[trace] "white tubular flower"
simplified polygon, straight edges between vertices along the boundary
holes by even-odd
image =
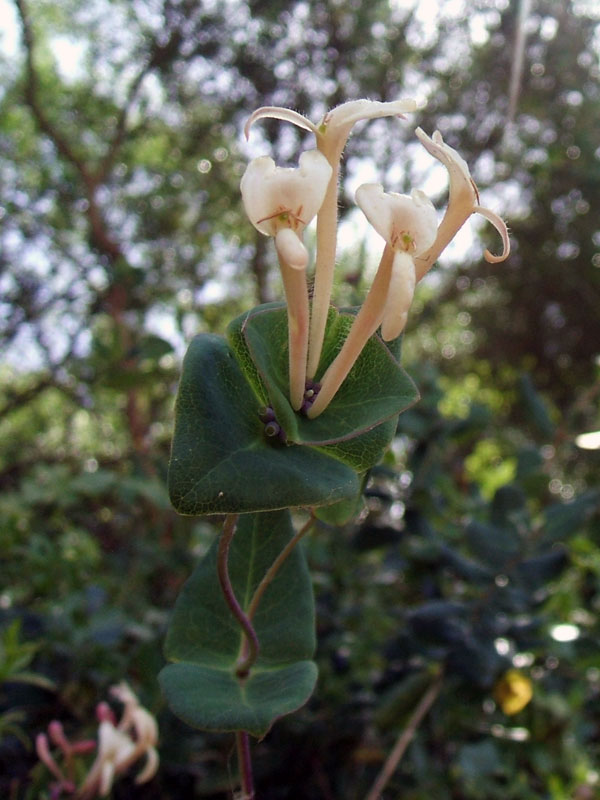
[[[414,190],[410,196],[396,193],[385,193],[381,184],[363,184],[356,190],[356,201],[370,223],[386,242],[390,244],[395,252],[406,252],[413,256],[417,256],[431,246],[436,237],[437,223],[435,208],[427,196],[421,190]]]
[[[100,704],[98,711],[100,718],[98,733],[98,749],[96,758],[80,790],[82,797],[104,796],[108,795],[117,776],[124,773],[141,757],[146,756],[146,763],[135,779],[137,784],[145,783],[153,777],[158,769],[159,759],[156,747],[158,740],[158,727],[155,719],[145,708],[141,706],[137,697],[126,683],[122,683],[113,687],[110,692],[124,704],[123,714],[119,723],[115,725],[114,716],[106,704]]]
[[[130,736],[114,727],[110,721],[104,721],[100,723],[98,734],[99,793],[101,797],[108,795],[111,789],[117,773],[125,770],[136,752],[136,746]]]
[[[414,190],[411,196],[384,192],[381,184],[363,184],[356,192],[357,203],[371,224],[393,250],[394,256],[388,291],[381,312],[382,338],[387,341],[396,338],[405,326],[409,309],[412,302],[416,280],[414,259],[432,245],[436,237],[437,225],[436,213],[432,203],[422,191]]]
[[[298,168],[278,168],[270,157],[265,156],[254,159],[250,162],[242,178],[240,185],[244,207],[251,222],[262,234],[275,237],[282,230],[292,231],[297,239],[292,266],[301,269],[306,267],[308,256],[300,238],[305,227],[317,213],[323,201],[332,171],[325,157],[317,149],[301,153]]]
[[[323,412],[342,384],[368,340],[381,324],[381,336],[386,341],[396,338],[404,328],[412,301],[416,282],[414,257],[431,246],[435,238],[437,227],[436,212],[431,202],[422,192],[415,190],[411,196],[384,192],[381,184],[363,184],[356,192],[357,203],[369,221],[387,243],[375,279],[362,307],[357,315],[341,350],[323,376],[320,390],[315,401],[307,413],[311,419]]]
[[[273,118],[290,122],[304,130],[314,133],[319,151],[324,154],[332,168],[332,172],[325,197],[317,218],[317,248],[312,311],[310,323],[310,338],[307,371],[308,377],[314,377],[319,364],[332,288],[336,253],[336,237],[339,166],[342,152],[353,127],[358,121],[397,116],[416,110],[416,102],[410,99],[387,102],[381,102],[362,99],[345,103],[327,112],[319,123],[315,124],[302,115],[292,110],[278,107],[263,107],[256,110],[247,121],[245,128],[246,138],[252,125],[260,119]]]
[[[288,319],[290,402],[293,408],[299,411],[304,400],[308,351],[309,319],[309,305],[305,271],[308,261],[308,254],[301,238],[304,229],[321,207],[332,173],[332,168],[323,154],[316,150],[302,152],[297,169],[278,168],[270,157],[261,157],[251,161],[240,183],[244,207],[252,223],[261,233],[274,237],[286,296]]]
[[[445,144],[439,131],[435,131],[431,138],[422,129],[418,128],[415,133],[423,145],[431,154],[447,168],[449,175],[449,196],[447,210],[438,229],[436,238],[430,248],[415,258],[417,281],[423,277],[469,217],[474,213],[479,213],[492,223],[502,238],[503,248],[501,255],[496,256],[486,250],[484,254],[486,260],[493,263],[505,260],[510,252],[510,243],[506,225],[500,217],[489,209],[480,206],[478,190],[472,178],[467,164],[457,151]]]

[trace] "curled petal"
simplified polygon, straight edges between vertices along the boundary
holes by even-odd
[[[415,260],[418,281],[425,275],[471,214],[480,213],[492,222],[500,233],[503,243],[503,252],[501,256],[493,256],[489,251],[485,252],[486,260],[493,262],[504,260],[509,255],[510,247],[506,225],[496,214],[479,206],[479,196],[477,188],[472,178],[467,164],[457,151],[445,144],[439,131],[435,131],[432,137],[427,136],[419,127],[415,133],[426,149],[447,168],[449,175],[449,193],[448,206],[439,227],[435,241],[430,248],[416,256]]]
[[[342,127],[350,129],[353,125],[362,120],[401,115],[401,114],[415,111],[417,107],[416,101],[410,99],[388,102],[372,101],[365,98],[341,104],[327,113],[323,119],[319,128],[326,126],[327,131]]]
[[[356,196],[357,203],[373,227],[395,251],[404,251],[416,256],[431,246],[435,239],[437,228],[437,216],[432,203],[422,191],[414,190],[411,196],[394,193],[385,193],[381,184],[363,184],[357,189]]]
[[[359,121],[392,116],[400,116],[404,113],[416,110],[416,102],[412,100],[402,100],[390,102],[371,101],[366,99],[346,102],[328,112],[323,118],[318,127],[317,139],[319,148],[333,165],[337,164],[353,127]]]
[[[120,683],[111,687],[110,693],[119,700],[126,706],[134,707],[139,706],[139,701],[137,697],[125,680],[120,682]]]
[[[305,246],[294,231],[289,228],[283,228],[276,234],[275,241],[278,256],[291,267],[295,269],[302,270],[306,268],[308,261],[308,253]]]
[[[146,755],[147,759],[144,767],[136,777],[135,783],[139,785],[147,782],[152,779],[158,770],[159,762],[158,754],[155,748],[152,747],[147,750]]]
[[[155,745],[158,741],[158,726],[156,720],[153,715],[144,708],[140,706],[134,710],[132,722],[138,741],[143,742],[148,745]]]
[[[469,168],[466,162],[455,149],[444,143],[441,133],[436,130],[430,138],[421,128],[417,128],[415,132],[417,137],[426,149],[432,155],[446,167],[449,173],[450,185],[450,202],[452,202],[452,193],[467,192],[473,199],[473,203],[478,202],[479,198],[477,188],[472,179]]]
[[[245,138],[248,139],[251,126],[260,119],[269,118],[288,121],[303,129],[316,134],[318,129],[312,122],[302,115],[290,109],[274,106],[266,106],[258,109],[251,114],[246,123],[244,129]]]
[[[475,206],[473,212],[481,215],[491,222],[501,236],[503,245],[503,250],[500,256],[493,255],[487,248],[484,253],[485,259],[490,263],[496,263],[504,261],[510,255],[510,241],[506,224],[499,215],[489,209],[479,206]]]
[[[281,227],[290,227],[300,232],[317,213],[323,201],[332,170],[326,158],[317,149],[301,153],[298,168],[278,168],[270,157],[265,156],[254,159],[250,162],[242,178],[240,185],[244,207],[251,222],[258,230],[266,235],[274,236]]]

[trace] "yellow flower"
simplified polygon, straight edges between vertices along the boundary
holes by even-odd
[[[494,698],[504,713],[509,716],[517,714],[531,701],[533,694],[533,686],[531,680],[518,670],[512,669],[506,672],[503,676],[496,684],[493,691]]]

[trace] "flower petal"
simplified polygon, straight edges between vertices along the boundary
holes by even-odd
[[[508,233],[508,229],[506,224],[499,215],[489,209],[479,206],[475,206],[473,212],[481,215],[491,222],[501,236],[503,245],[503,251],[501,255],[497,256],[493,255],[487,248],[484,253],[485,259],[490,263],[496,263],[504,261],[510,255],[510,241]]]
[[[258,230],[266,235],[274,236],[281,227],[290,227],[300,232],[315,215],[322,204],[332,171],[327,159],[317,149],[301,153],[298,168],[279,168],[269,156],[258,157],[250,162],[242,178],[240,185],[244,207],[251,222]]]
[[[467,164],[457,151],[445,144],[439,131],[435,131],[432,137],[427,136],[423,130],[418,128],[415,133],[423,145],[430,153],[445,166],[449,174],[449,191],[448,206],[438,229],[435,241],[428,249],[415,257],[415,263],[418,281],[424,276],[472,213],[479,202],[479,197],[476,185],[473,181]]]
[[[279,258],[291,267],[298,270],[304,270],[308,262],[308,252],[306,248],[295,232],[290,228],[283,228],[277,232],[275,239],[275,245]]]
[[[411,196],[394,193],[385,193],[381,184],[363,184],[357,189],[356,196],[357,203],[375,230],[397,251],[409,252],[414,256],[424,251],[434,242],[437,229],[437,216],[433,205],[427,196],[416,189]]]
[[[302,115],[290,109],[274,106],[265,106],[254,111],[248,119],[244,128],[244,133],[247,140],[251,126],[260,119],[269,118],[288,121],[303,129],[316,134],[318,129],[312,122]]]
[[[384,341],[389,341],[397,338],[405,327],[410,307],[413,299],[416,282],[415,266],[412,258],[407,252],[395,252],[390,282],[387,297],[385,303],[381,329],[381,336]]]
[[[471,176],[469,168],[466,162],[456,150],[445,143],[440,132],[436,130],[430,138],[421,128],[417,128],[415,132],[417,137],[430,154],[442,163],[448,169],[450,182],[450,198],[448,202],[452,202],[452,193],[467,192],[473,199],[473,204],[479,201],[478,190]]]
[[[159,757],[155,747],[149,747],[146,753],[147,759],[145,766],[136,777],[135,782],[137,785],[147,782],[152,779],[158,770],[159,762]]]
[[[357,122],[363,120],[400,115],[404,113],[413,112],[417,109],[416,101],[409,99],[388,102],[372,101],[365,98],[341,104],[327,113],[320,124],[319,129],[325,124],[327,131],[340,127],[350,128]]]
[[[374,281],[364,302],[353,322],[342,348],[327,369],[320,382],[321,388],[315,401],[307,413],[308,418],[315,418],[324,411],[347,376],[366,343],[381,324],[385,302],[388,294],[394,255],[392,247],[386,244]]]

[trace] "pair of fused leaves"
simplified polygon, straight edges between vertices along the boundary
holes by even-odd
[[[258,307],[231,322],[226,339],[213,335],[198,335],[192,342],[185,359],[176,407],[176,422],[169,473],[169,491],[174,508],[182,514],[239,513],[305,506],[316,507],[355,502],[361,487],[361,475],[378,462],[395,432],[397,415],[419,397],[414,384],[398,363],[393,344],[389,348],[377,335],[371,338],[327,410],[313,421],[294,411],[289,403],[287,323],[286,308],[276,303]],[[342,346],[352,322],[352,314],[330,310],[320,373],[324,372]],[[259,413],[266,406],[271,406],[286,437],[286,443],[266,437]]]
[[[198,565],[179,596],[169,629],[165,650],[167,658],[173,662],[162,670],[159,679],[169,705],[175,714],[191,726],[205,730],[226,731],[244,730],[257,737],[263,737],[276,719],[301,707],[312,693],[317,675],[317,668],[312,659],[315,647],[314,604],[310,577],[302,549],[297,546],[290,554],[263,595],[252,621],[260,645],[258,658],[246,679],[240,680],[235,671],[242,644],[242,631],[225,602],[217,577],[217,541]],[[229,574],[234,592],[243,610],[247,613],[253,596],[265,573],[293,536],[289,510],[241,515],[229,552]]]

